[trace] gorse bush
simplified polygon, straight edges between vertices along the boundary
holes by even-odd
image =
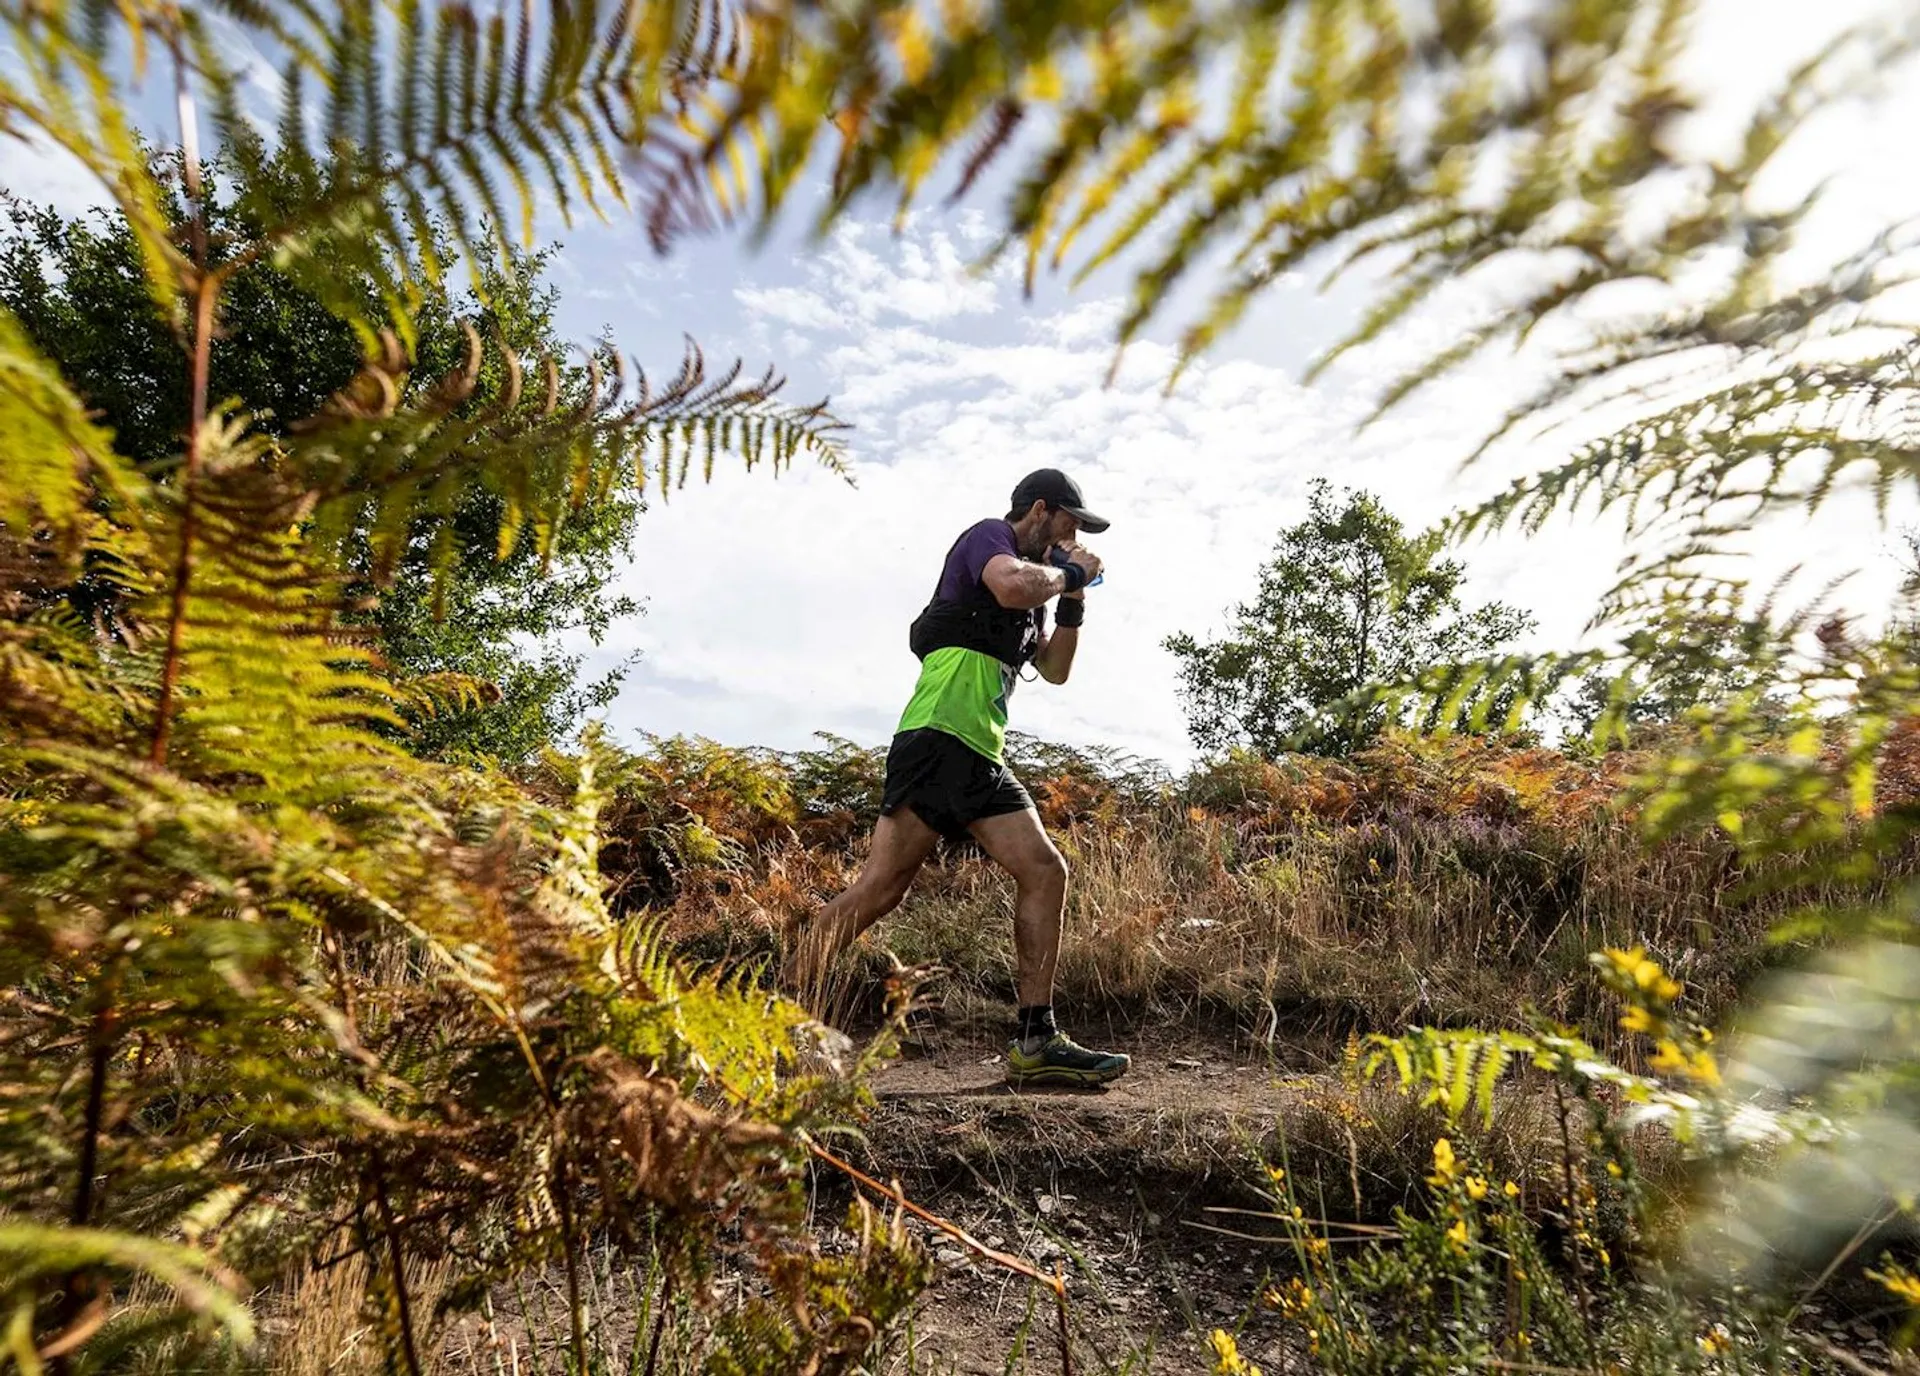
[[[1349,1049],[1347,1076],[1356,1083],[1383,1076],[1443,1114],[1454,1133],[1435,1140],[1423,1199],[1394,1210],[1391,1228],[1343,1233],[1286,1163],[1267,1164],[1263,1173],[1292,1274],[1267,1287],[1260,1299],[1301,1332],[1317,1365],[1330,1372],[1446,1371],[1502,1366],[1624,1372],[1802,1372],[1858,1369],[1860,1361],[1794,1320],[1838,1266],[1823,1245],[1859,1205],[1808,1207],[1806,1184],[1739,1202],[1744,1227],[1725,1235],[1737,1253],[1750,1249],[1768,1210],[1798,1201],[1794,1223],[1815,1235],[1802,1239],[1797,1297],[1774,1292],[1747,1269],[1701,1268],[1672,1249],[1674,1216],[1645,1184],[1637,1139],[1658,1131],[1675,1138],[1695,1163],[1719,1168],[1826,1135],[1832,1123],[1796,1107],[1769,1109],[1726,1089],[1710,1031],[1680,1010],[1684,987],[1637,947],[1596,956],[1601,982],[1620,999],[1620,1027],[1654,1045],[1648,1074],[1629,1073],[1567,1029],[1539,1020],[1531,1032],[1378,1034]],[[1473,1139],[1493,1123],[1503,1078],[1514,1065],[1530,1069],[1521,1092],[1550,1095],[1561,1141],[1517,1181],[1490,1170]],[[1907,1268],[1894,1262],[1863,1277],[1912,1302]],[[1232,1334],[1215,1332],[1216,1372],[1248,1372]]]

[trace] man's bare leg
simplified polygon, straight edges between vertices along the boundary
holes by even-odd
[[[1035,809],[1023,810],[974,822],[969,830],[988,855],[1013,875],[1017,888],[1015,924],[1016,980],[1022,1023],[1008,1052],[1008,1078],[1017,1085],[1063,1085],[1090,1087],[1104,1084],[1125,1073],[1131,1063],[1126,1055],[1088,1050],[1059,1032],[1053,1023],[1052,997],[1061,941],[1068,871],[1065,861],[1047,835]]]
[[[825,905],[799,930],[788,968],[787,983],[808,1002],[819,1004],[827,973],[835,959],[869,927],[898,906],[938,839],[938,834],[906,806],[880,818],[873,834],[868,857],[853,885]]]
[[[1017,890],[1015,922],[1016,981],[1021,1007],[1050,1006],[1060,947],[1068,874],[1067,864],[1046,833],[1035,809],[983,818],[968,829],[987,854],[1013,876]]]

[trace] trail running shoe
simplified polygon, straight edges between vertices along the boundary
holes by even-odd
[[[1057,1032],[1034,1052],[1023,1051],[1017,1039],[1009,1043],[1007,1079],[1013,1085],[1042,1085],[1095,1086],[1114,1080],[1130,1069],[1130,1058],[1123,1054],[1092,1051],[1077,1044],[1064,1033]]]

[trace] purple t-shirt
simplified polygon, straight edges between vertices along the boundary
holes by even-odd
[[[962,533],[948,553],[935,593],[936,598],[966,605],[998,602],[984,582],[984,569],[993,558],[1002,554],[1020,558],[1012,526],[1004,519],[988,519],[979,522]],[[1045,610],[1035,609],[1035,624],[1044,628]]]
[[[1003,757],[1009,700],[1018,682],[1020,669],[1034,654],[1044,627],[1044,609],[1036,608],[1024,613],[1004,612],[983,578],[986,565],[999,555],[1019,557],[1013,529],[1007,521],[988,519],[971,526],[954,542],[945,560],[932,604],[917,618],[910,638],[923,663],[919,681],[897,728],[900,733],[930,728],[953,736],[987,759],[999,763]]]

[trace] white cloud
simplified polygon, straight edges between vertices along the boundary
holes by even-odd
[[[970,315],[988,315],[1000,308],[1000,293],[992,276],[973,273],[950,234],[941,229],[923,229],[915,218],[898,237],[871,223],[850,221],[835,229],[817,254],[800,261],[804,285],[743,285],[734,290],[735,301],[757,316],[789,325],[848,333],[863,333],[876,325],[903,319],[922,326]],[[961,236],[970,236],[963,222]]]
[[[1217,632],[1286,524],[1299,520],[1311,478],[1374,489],[1412,527],[1425,527],[1561,452],[1520,443],[1462,475],[1459,462],[1537,364],[1490,358],[1357,435],[1353,429],[1386,371],[1447,335],[1449,311],[1338,364],[1316,388],[1302,387],[1289,369],[1244,357],[1199,362],[1170,397],[1162,394],[1172,353],[1152,340],[1134,347],[1108,387],[1115,300],[1088,299],[1038,319],[1019,314],[1017,283],[1000,276],[984,282],[997,296],[967,311],[967,323],[882,309],[940,273],[946,233],[922,219],[896,241],[870,231],[845,235],[793,282],[746,283],[734,299],[775,318],[854,426],[857,488],[819,472],[729,474],[645,517],[627,581],[652,601],[637,634],[646,668],[613,710],[617,726],[710,732],[741,742],[798,747],[818,728],[883,742],[909,692],[917,667],[906,647],[906,627],[928,596],[947,545],[971,521],[1003,513],[1014,481],[1030,468],[1056,464],[1081,477],[1091,503],[1115,521],[1095,542],[1112,573],[1093,598],[1074,679],[1063,689],[1030,683],[1014,699],[1014,725],[1049,737],[1177,760],[1189,756],[1171,659],[1159,644],[1172,631]],[[1560,521],[1538,540],[1507,534],[1464,548],[1471,599],[1517,602],[1539,616],[1538,647],[1576,644],[1623,551],[1618,522]],[[1751,576],[1763,583],[1798,561],[1816,578],[1863,562],[1871,566],[1846,599],[1868,610],[1885,605],[1895,576],[1869,545],[1883,538],[1864,503],[1844,500],[1808,527],[1779,527],[1752,540]],[[1266,308],[1286,318],[1318,301],[1296,286]]]
[[[734,294],[737,301],[756,316],[805,329],[826,330],[843,330],[851,323],[821,295],[810,289],[791,286],[753,287],[737,288]]]
[[[73,217],[91,208],[112,204],[105,187],[79,159],[37,134],[28,137],[0,136],[0,149],[5,149],[4,173],[0,173],[0,185],[30,201],[52,206],[64,216]]]

